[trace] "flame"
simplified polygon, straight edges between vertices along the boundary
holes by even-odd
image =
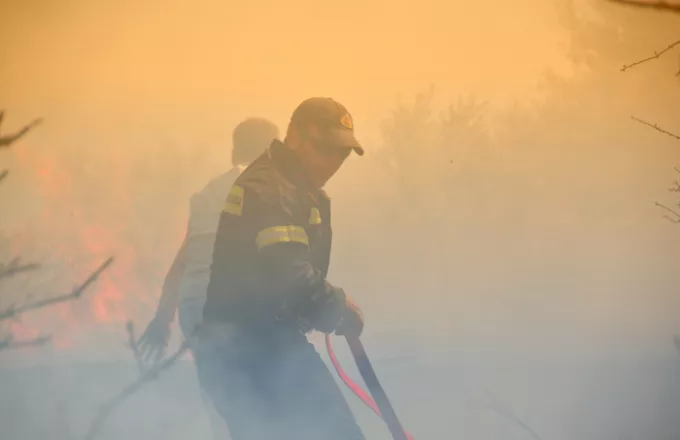
[[[169,262],[160,256],[172,255],[183,234],[183,219],[177,214],[164,225],[155,225],[145,222],[138,213],[139,201],[134,198],[135,190],[127,177],[130,173],[131,162],[122,160],[111,160],[97,177],[96,200],[88,199],[94,191],[78,172],[77,165],[25,148],[17,148],[16,153],[22,172],[26,173],[38,198],[43,201],[38,219],[32,221],[22,239],[12,241],[15,249],[20,254],[23,249],[39,248],[38,255],[46,255],[55,265],[66,268],[52,280],[45,276],[45,287],[50,289],[49,295],[63,294],[84,281],[107,257],[114,256],[115,260],[85,292],[82,298],[50,307],[49,317],[57,322],[52,344],[59,349],[74,348],[76,339],[92,329],[104,330],[108,327],[120,332],[128,318],[140,322],[148,318],[157,301],[163,276]],[[40,330],[20,324],[11,326],[17,337],[36,337]],[[157,236],[176,237],[176,241],[163,240],[161,245],[146,237],[149,230],[154,230]],[[28,236],[35,237],[32,244]],[[183,200],[177,200],[180,207]]]

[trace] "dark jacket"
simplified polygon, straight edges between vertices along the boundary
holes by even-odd
[[[225,203],[218,226],[204,315],[205,320],[228,321],[260,327],[283,321],[295,322],[306,331],[312,328],[327,332],[333,331],[345,307],[345,293],[326,281],[332,241],[330,201],[323,190],[309,186],[294,154],[276,139],[266,152],[250,165],[235,182]]]

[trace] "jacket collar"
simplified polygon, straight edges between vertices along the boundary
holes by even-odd
[[[275,139],[271,144],[268,150],[269,156],[284,178],[297,187],[310,192],[318,192],[310,185],[306,174],[294,152],[287,148],[282,141]]]

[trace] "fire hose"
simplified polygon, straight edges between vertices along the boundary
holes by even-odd
[[[325,338],[327,350],[331,361],[337,373],[346,386],[366,405],[387,424],[389,430],[394,440],[414,440],[410,433],[405,430],[398,419],[395,412],[382,387],[378,380],[363,346],[359,338],[346,338],[348,345],[353,356],[366,387],[370,390],[370,394],[366,391],[349,377],[340,364],[332,347],[329,334],[325,334]]]

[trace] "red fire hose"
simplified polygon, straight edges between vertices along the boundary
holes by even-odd
[[[377,378],[362,344],[358,338],[346,338],[347,342],[349,346],[358,368],[367,387],[370,391],[370,394],[363,389],[348,376],[341,366],[335,354],[330,341],[330,335],[326,333],[325,338],[328,353],[332,363],[336,371],[342,380],[353,393],[376,414],[386,422],[394,440],[414,440],[414,438],[403,428],[394,411],[384,391]]]

